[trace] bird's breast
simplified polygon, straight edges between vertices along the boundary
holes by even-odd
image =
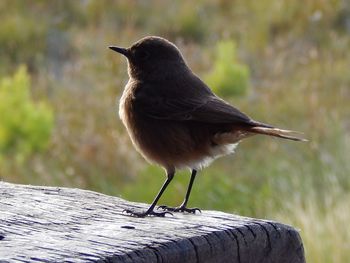
[[[134,107],[133,102],[134,104],[134,90],[132,81],[129,80],[129,81],[125,87],[122,95],[119,102],[119,116],[122,121],[124,125],[127,129],[129,134],[132,135],[132,133],[134,129],[135,118]]]

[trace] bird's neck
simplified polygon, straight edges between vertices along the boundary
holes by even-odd
[[[153,67],[148,69],[149,70],[144,69],[140,70],[136,68],[134,68],[129,65],[128,70],[129,75],[130,79],[137,81],[147,81],[145,82],[152,81],[162,81],[169,80],[187,72],[190,71],[190,70],[185,63],[167,63],[165,64],[158,64],[160,65],[155,64]]]

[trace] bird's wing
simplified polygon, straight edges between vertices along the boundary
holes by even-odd
[[[209,123],[231,123],[252,124],[256,123],[246,115],[220,98],[214,95],[208,87],[198,78],[189,82],[182,83],[183,85],[180,83],[169,85],[174,85],[171,90],[167,89],[167,93],[158,85],[156,89],[154,85],[148,87],[144,85],[135,94],[135,109],[140,114],[154,119],[184,121],[193,121]],[[186,88],[188,84],[196,85],[194,89]]]

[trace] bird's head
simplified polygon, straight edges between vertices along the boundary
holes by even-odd
[[[150,36],[141,39],[128,48],[124,48],[115,46],[110,46],[109,48],[125,56],[128,61],[128,68],[129,76],[135,79],[146,80],[162,79],[178,73],[187,68],[186,64],[179,49],[172,43],[161,37]]]

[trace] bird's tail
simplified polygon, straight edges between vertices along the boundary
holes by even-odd
[[[297,141],[308,141],[308,140],[296,135],[302,135],[302,133],[294,131],[289,130],[285,130],[272,127],[266,125],[263,126],[258,126],[252,127],[248,130],[251,132],[258,134],[262,134],[281,138],[286,139]]]

